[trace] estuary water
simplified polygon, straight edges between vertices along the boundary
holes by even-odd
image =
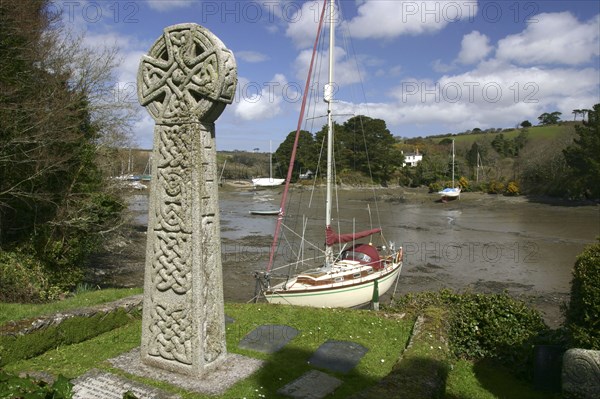
[[[545,313],[551,326],[560,319],[559,305],[568,298],[572,269],[576,256],[600,235],[600,207],[596,204],[569,204],[531,200],[524,197],[508,197],[476,193],[463,193],[460,199],[446,203],[439,202],[437,196],[420,189],[371,189],[338,190],[334,207],[344,208],[343,217],[334,216],[333,225],[342,232],[365,229],[381,225],[387,239],[404,248],[404,267],[396,290],[397,294],[447,288],[460,291],[491,292],[507,291],[512,294],[526,296]],[[251,210],[279,209],[282,188],[258,191],[226,187],[220,191],[222,253],[225,300],[243,302],[252,299],[254,291],[253,271],[265,270],[277,216],[258,216],[249,214]],[[296,189],[292,193],[286,225],[304,226],[307,239],[321,244],[324,240],[324,217],[320,194],[312,195],[308,190]],[[121,269],[127,276],[125,285],[143,285],[143,249],[130,266]],[[135,195],[130,198],[130,208],[136,216],[135,221],[142,231],[147,222],[147,195]],[[293,240],[293,234],[286,231],[285,239]],[[299,216],[308,214],[308,220]]]

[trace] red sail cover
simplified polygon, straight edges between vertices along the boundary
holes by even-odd
[[[329,246],[333,245],[337,243],[346,243],[378,233],[382,230],[379,228],[358,232],[354,233],[342,234],[338,234],[333,230],[331,226],[327,226],[326,231],[326,245]]]

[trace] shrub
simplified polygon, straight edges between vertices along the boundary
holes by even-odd
[[[449,344],[452,351],[456,356],[473,360],[492,358],[507,366],[520,376],[527,377],[531,375],[533,358],[533,345],[537,343],[554,343],[555,339],[547,336],[548,330],[539,312],[507,294],[474,294],[470,293],[460,294],[447,290],[443,290],[438,293],[427,293],[409,294],[398,299],[397,305],[402,311],[417,315],[421,313],[429,306],[437,306],[450,310]]]
[[[495,358],[510,365],[516,360],[522,360],[523,350],[526,345],[541,332],[547,330],[540,313],[529,307],[523,302],[515,299],[506,294],[464,294],[455,311],[451,326],[451,343],[453,350],[458,356],[475,359],[488,358]]]
[[[571,285],[571,296],[566,315],[566,325],[571,334],[572,344],[577,347],[588,349],[600,350],[600,243],[587,247],[577,258],[573,272],[573,277]]]
[[[509,196],[516,196],[520,194],[520,192],[519,187],[517,183],[513,181],[512,181],[508,183],[505,194]]]
[[[0,370],[0,398],[42,398],[65,399],[71,399],[73,395],[72,386],[68,379],[61,375],[57,379],[50,387],[46,382],[36,380],[32,378],[23,378],[12,375]]]
[[[0,250],[0,302],[38,302],[44,300],[48,289],[48,281],[43,269],[43,265],[31,255],[18,251],[9,252]]]
[[[440,184],[436,182],[435,182],[428,184],[429,192],[430,193],[432,193],[440,191],[442,189]]]
[[[505,187],[504,183],[497,181],[493,180],[489,182],[488,187],[488,193],[491,194],[499,194],[504,192],[505,191]]]
[[[461,191],[470,191],[470,182],[464,177],[460,177],[458,184],[461,189]]]

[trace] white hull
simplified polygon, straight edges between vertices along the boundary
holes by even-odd
[[[252,179],[252,183],[254,186],[263,187],[270,187],[282,185],[285,181],[285,179],[263,178],[254,178],[256,179]]]
[[[447,188],[443,190],[438,192],[438,194],[442,196],[442,197],[455,198],[459,197],[461,192],[460,188]]]
[[[387,268],[376,272],[371,275],[361,279],[353,280],[348,282],[336,283],[325,286],[314,286],[294,287],[293,281],[287,283],[288,289],[283,290],[283,284],[273,287],[271,291],[264,295],[269,303],[280,304],[286,304],[299,306],[322,307],[334,308],[335,307],[355,307],[372,301],[374,280],[378,281],[379,296],[385,294],[390,288],[396,280],[402,268],[402,262],[395,263]]]

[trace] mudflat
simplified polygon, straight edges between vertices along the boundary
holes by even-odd
[[[577,203],[521,196],[515,197],[464,192],[459,199],[443,203],[436,194],[430,194],[424,189],[390,188],[373,189],[363,188],[345,188],[337,191],[336,203],[344,209],[344,218],[337,218],[334,211],[334,227],[339,231],[348,232],[381,225],[387,240],[404,249],[404,266],[395,294],[445,289],[488,293],[507,292],[530,302],[541,311],[550,326],[558,326],[562,320],[560,305],[568,299],[572,268],[576,257],[586,245],[593,243],[600,234],[600,205],[592,203]],[[279,209],[282,188],[256,191],[236,184],[220,189],[221,237],[225,301],[248,302],[254,295],[254,271],[265,271],[277,216],[250,215],[250,210]],[[143,285],[148,204],[146,194],[135,194],[128,197],[132,218],[126,234],[108,251],[93,258],[88,280],[101,286],[131,287]],[[301,226],[303,215],[307,215],[306,238],[318,245],[324,242],[323,210],[313,204],[321,204],[319,190],[314,194],[303,188],[294,188],[287,209],[286,223],[290,228]],[[292,249],[279,245],[280,258],[291,258],[294,250],[293,235],[287,234],[286,238],[292,242]],[[318,246],[313,252],[304,256],[319,256]],[[383,303],[390,298],[391,292],[381,298]],[[277,272],[289,273],[285,267]]]

